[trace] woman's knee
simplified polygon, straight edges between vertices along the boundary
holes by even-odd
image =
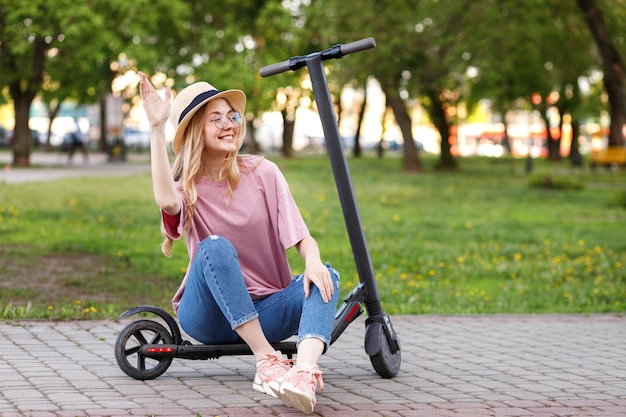
[[[327,262],[326,267],[328,270],[332,279],[334,288],[336,291],[339,290],[340,282],[340,275],[338,271],[336,270]]]
[[[203,252],[208,255],[209,254],[215,254],[220,256],[228,254],[236,254],[236,250],[232,244],[227,238],[217,235],[210,235],[204,239],[200,242],[198,250]]]

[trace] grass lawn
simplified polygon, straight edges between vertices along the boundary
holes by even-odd
[[[425,158],[426,172],[419,174],[402,173],[398,158],[349,160],[353,182],[385,312],[392,314],[551,313],[562,312],[626,312],[626,171],[570,169],[566,162],[552,166],[544,161],[535,161],[535,174],[525,175],[523,160],[471,158],[461,160],[459,173],[441,173],[430,168],[436,161]],[[175,245],[173,258],[165,258],[160,251],[159,213],[153,200],[149,175],[126,177],[75,179],[14,185],[0,184],[0,318],[92,318],[115,317],[125,309],[138,304],[154,304],[170,310],[170,300],[187,266],[186,250],[182,242]],[[302,157],[292,160],[270,158],[282,168],[309,227],[319,243],[324,259],[330,261],[342,275],[342,294],[346,294],[359,282],[328,160],[323,157]],[[301,272],[303,266],[294,250],[289,252],[293,272]]]

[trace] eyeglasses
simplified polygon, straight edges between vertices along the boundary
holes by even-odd
[[[235,127],[241,126],[243,121],[242,116],[238,112],[234,112],[228,115],[221,114],[216,114],[211,120],[215,125],[218,129],[223,130],[227,128],[229,121]]]

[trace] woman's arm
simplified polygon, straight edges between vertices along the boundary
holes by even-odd
[[[314,238],[310,235],[300,241],[296,246],[298,252],[305,262],[304,285],[305,296],[308,298],[310,294],[310,287],[312,282],[320,291],[324,302],[329,302],[334,292],[334,288],[330,273],[321,260],[319,248]]]
[[[151,167],[153,186],[153,191],[156,203],[162,210],[169,214],[175,215],[179,213],[181,209],[179,200],[172,175],[171,170],[165,137],[165,127],[170,111],[170,106],[171,92],[169,88],[166,91],[164,100],[160,97],[153,86],[144,73],[140,72],[140,91],[142,99],[142,103],[150,124],[151,156]]]

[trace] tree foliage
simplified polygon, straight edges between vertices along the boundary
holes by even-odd
[[[129,1],[109,0],[74,3],[67,0],[0,0],[0,82],[4,97],[12,99],[16,116],[14,154],[14,165],[28,165],[30,152],[28,109],[37,93],[51,105],[69,99],[82,103],[100,102],[110,91],[113,80],[128,71],[142,70],[176,89],[196,80],[205,79],[220,89],[240,88],[248,94],[247,118],[254,134],[255,121],[267,110],[280,110],[284,118],[284,153],[290,153],[289,133],[295,122],[295,108],[311,96],[304,71],[263,79],[258,74],[259,67],[334,45],[373,36],[377,42],[375,50],[326,64],[332,94],[337,98],[345,84],[364,85],[369,77],[374,77],[382,87],[404,138],[404,170],[419,170],[422,166],[414,143],[412,114],[417,105],[425,108],[441,139],[440,168],[456,169],[454,128],[477,103],[488,100],[494,110],[504,116],[512,109],[533,109],[543,115],[548,128],[547,107],[557,107],[562,119],[568,113],[575,123],[596,116],[607,107],[612,119],[611,136],[625,123],[626,105],[623,58],[626,51],[626,8],[623,0],[527,0],[444,1],[438,0],[230,0],[197,2],[190,0]],[[581,79],[591,80],[601,70],[609,100],[601,103],[599,95],[579,89]],[[560,134],[549,139],[558,157]],[[137,100],[136,86],[131,84],[125,94]],[[619,140],[610,136],[611,144],[619,144]]]

